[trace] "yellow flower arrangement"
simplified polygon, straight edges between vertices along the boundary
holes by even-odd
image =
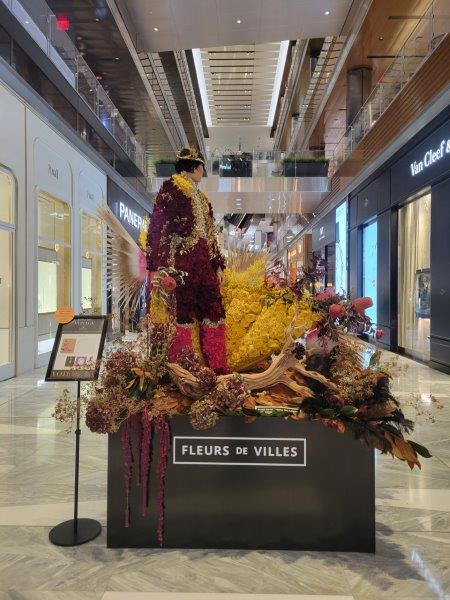
[[[187,193],[191,192],[193,188],[193,183],[187,178],[179,174],[172,174],[172,179],[175,185],[184,192]]]
[[[242,371],[254,367],[282,349],[289,329],[296,338],[315,326],[317,316],[310,309],[307,301],[297,301],[293,293],[283,288],[276,289],[266,287],[264,279],[266,264],[266,257],[256,256],[255,261],[242,270],[227,268],[224,275],[224,282],[222,290],[226,315],[228,359],[231,370]]]
[[[268,287],[265,282],[266,256],[255,255],[255,260],[247,264],[242,268],[231,266],[225,270],[222,292],[226,316],[226,326],[228,361],[231,370],[241,372],[253,368],[282,350],[289,332],[295,337],[300,337],[315,326],[319,317],[311,309],[307,299],[298,301],[292,291],[284,287]],[[168,309],[162,295],[153,292],[149,308],[152,321],[158,323],[167,323],[169,319]],[[195,322],[192,335],[194,349],[203,365],[205,361],[201,351],[199,337],[199,325]]]
[[[143,223],[139,233],[139,237],[138,239],[139,245],[144,252],[148,252],[148,231],[150,222],[150,218],[146,216],[143,220]]]

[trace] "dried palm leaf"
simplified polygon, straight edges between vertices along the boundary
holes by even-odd
[[[227,261],[227,268],[237,272],[244,272],[257,261],[262,260],[266,263],[269,261],[269,254],[266,250],[256,251],[252,251],[245,249],[231,249],[228,254]]]
[[[107,284],[109,289],[114,289],[117,302],[121,305],[128,306],[132,313],[136,310],[139,300],[141,289],[146,277],[145,262],[145,255],[131,236],[121,224],[111,210],[106,205],[97,209],[98,215],[107,226],[107,253],[106,260]]]

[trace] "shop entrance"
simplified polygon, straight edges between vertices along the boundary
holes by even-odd
[[[53,345],[56,333],[57,325],[54,319],[54,314],[58,307],[71,305],[71,210],[68,204],[44,192],[38,192],[38,205],[37,294],[38,302],[37,311],[38,329],[37,352],[37,366],[43,366],[46,362]]]
[[[15,322],[14,259],[15,237],[15,182],[13,176],[0,168],[0,309],[0,381],[15,376]]]
[[[425,361],[430,359],[431,278],[430,250],[431,236],[431,193],[425,193],[420,197],[410,202],[399,210],[398,230],[398,345],[401,350],[413,357]]]

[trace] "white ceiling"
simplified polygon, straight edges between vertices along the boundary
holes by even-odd
[[[118,4],[127,12],[139,34],[139,51],[158,51],[212,47],[243,44],[262,44],[279,41],[339,35],[353,0],[119,0]]]
[[[234,127],[230,126],[208,127],[209,138],[205,139],[205,143],[208,151],[220,151],[225,152],[241,150],[246,152],[261,151],[269,151],[273,149],[273,138],[270,137],[271,127],[260,127],[240,125]]]
[[[282,71],[284,63],[279,68],[280,56],[280,42],[266,44],[225,46],[201,50],[201,61],[207,96],[212,126],[228,125],[241,125],[264,126],[271,125],[273,121],[273,112],[272,110],[270,123],[268,122],[277,71]]]

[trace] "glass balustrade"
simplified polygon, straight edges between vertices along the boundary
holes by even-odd
[[[206,162],[208,176],[231,177],[241,177],[245,178],[254,177],[266,178],[273,177],[292,177],[301,178],[306,177],[327,178],[328,172],[328,161],[324,157],[301,154],[290,154],[288,157],[285,151],[262,151],[258,149],[244,152],[225,149],[227,150],[215,150],[209,153]],[[165,153],[156,157],[153,162],[152,174],[157,177],[167,177],[173,172],[176,159],[176,152],[172,153]]]
[[[78,51],[68,34],[60,28],[56,16],[50,9],[44,0],[2,0],[29,33],[57,66],[66,78],[83,98],[101,122],[131,159],[139,168],[143,174],[147,174],[146,155],[145,150],[135,137],[133,133],[84,59]]]
[[[342,163],[347,159],[393,101],[411,79],[425,60],[436,48],[449,31],[450,5],[447,0],[434,0],[430,5],[391,64],[381,78],[335,148],[330,163],[330,176],[334,174]]]

